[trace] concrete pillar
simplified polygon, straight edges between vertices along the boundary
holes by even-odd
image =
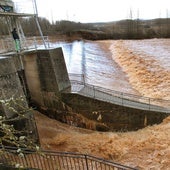
[[[13,58],[15,56],[9,56],[11,57],[6,57],[0,58],[0,98],[1,102],[0,103],[0,114],[1,116],[5,116],[6,118],[5,120],[6,124],[13,125],[16,131],[18,132],[22,131],[22,135],[24,135],[34,143],[34,142],[38,143],[38,135],[34,118],[33,113],[29,108],[28,105],[25,95],[23,91],[23,88],[21,84],[15,64]],[[6,102],[4,104],[3,100],[4,101]]]
[[[68,73],[65,62],[63,53],[62,48],[57,48],[49,51],[50,55],[50,59],[51,59],[52,66],[54,69],[56,79],[58,86],[58,90],[61,91],[67,89],[65,88],[70,88],[71,86],[69,78]]]
[[[24,67],[26,75],[27,82],[31,97],[31,100],[35,103],[43,107],[44,106],[48,108],[55,108],[57,107],[58,99],[59,101],[61,91],[63,90],[71,87],[65,62],[62,50],[62,48],[56,48],[54,49],[49,49],[33,51],[25,54],[23,59],[24,61]]]

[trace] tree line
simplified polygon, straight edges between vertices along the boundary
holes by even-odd
[[[132,39],[155,38],[170,38],[170,18],[163,18],[165,19],[160,18],[151,20],[129,19],[119,21],[102,23],[83,23],[64,20],[58,21],[51,23],[45,18],[39,18],[39,22],[43,33],[45,35],[52,36],[58,34],[70,36],[77,36],[81,37],[85,39],[97,40],[98,39]],[[39,34],[36,23],[34,18],[21,18],[20,21],[24,32],[26,36],[38,36]],[[9,33],[7,28],[8,26],[2,17],[1,19],[0,17],[0,35],[8,35]]]

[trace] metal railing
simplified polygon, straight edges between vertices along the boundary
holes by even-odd
[[[25,50],[38,49],[44,48],[44,43],[42,39],[42,37],[36,36],[38,37],[33,36],[35,37],[26,37],[25,39],[21,39],[21,50]],[[15,44],[13,39],[11,38],[3,38],[5,39],[0,39],[0,53],[14,52],[15,50]],[[49,36],[44,36],[43,38],[45,42],[46,47],[50,48],[50,43],[48,37]]]
[[[85,82],[85,78],[84,75],[78,74],[69,74],[69,76],[72,86],[71,92],[74,93],[78,93],[91,98],[97,99],[111,103],[120,105],[125,106],[131,107],[144,110],[157,111],[166,113],[170,113],[170,100],[166,100],[150,98],[136,95],[125,93],[113,90],[108,89],[101,87],[89,84]]]
[[[29,49],[33,48],[32,49],[44,48],[44,44],[42,43],[44,43],[42,39],[42,37],[36,36],[38,37],[33,36],[35,37],[26,38],[27,48]],[[48,37],[49,36],[43,36],[43,38],[47,47],[50,48],[50,43]]]
[[[93,156],[83,154],[67,152],[62,152],[42,151],[36,152],[32,150],[22,149],[21,148],[20,153],[19,153],[17,148],[11,148],[7,147],[9,148],[3,148],[3,149],[0,155],[0,163],[10,166],[20,167],[27,168],[35,168],[41,170],[134,170],[136,169],[128,166],[126,166],[117,163]]]

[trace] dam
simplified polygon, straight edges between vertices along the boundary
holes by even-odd
[[[69,73],[66,64],[63,51],[61,47],[56,47],[56,48],[28,50],[25,50],[18,54],[14,53],[6,53],[4,56],[15,63],[18,72],[23,71],[24,75],[24,81],[22,85],[26,86],[22,89],[27,89],[26,96],[29,94],[29,102],[36,108],[47,115],[63,122],[81,127],[88,128],[87,123],[89,120],[97,123],[92,129],[105,131],[106,130],[113,130],[119,131],[119,129],[126,131],[127,130],[136,130],[143,127],[157,123],[160,123],[163,119],[169,115],[169,111],[168,106],[163,108],[162,103],[167,101],[162,100],[162,101],[149,98],[108,89],[90,84],[84,79],[84,75]],[[75,122],[77,115],[79,112],[83,117],[79,121]],[[63,108],[63,102],[65,106]]]
[[[106,130],[136,130],[143,127],[157,123],[160,123],[169,113],[169,101],[163,100],[156,100],[152,98],[141,96],[138,92],[134,90],[126,80],[127,79],[123,72],[115,65],[114,69],[108,66],[113,60],[107,58],[103,52],[95,44],[86,41],[74,42],[71,44],[66,44],[67,48],[62,44],[53,44],[48,41],[48,37],[43,36],[39,37],[25,38],[20,21],[20,17],[35,17],[37,25],[42,36],[42,33],[37,20],[36,14],[17,14],[12,11],[11,13],[4,12],[0,13],[1,17],[9,20],[9,32],[16,24],[21,40],[21,51],[16,53],[12,39],[10,38],[1,41],[1,61],[9,61],[12,65],[11,70],[7,68],[8,64],[4,64],[1,62],[4,69],[1,76],[14,74],[18,77],[20,86],[22,86],[21,90],[25,97],[28,106],[32,106],[50,117],[54,118],[68,124],[80,127],[88,128],[88,123],[93,124],[92,129],[105,131]],[[107,83],[111,80],[102,75],[104,75],[111,77],[112,70],[114,74],[112,83]],[[16,22],[14,25],[12,18],[16,17]],[[5,113],[7,116],[12,117],[11,113]],[[68,67],[69,63],[73,65],[73,67]],[[3,84],[1,88],[2,90],[6,85]],[[116,90],[117,86],[121,90]],[[9,99],[8,94],[5,98]],[[122,88],[124,84],[126,88]],[[121,76],[119,75],[121,71]]]

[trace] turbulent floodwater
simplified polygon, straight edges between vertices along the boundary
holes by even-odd
[[[114,90],[132,94],[142,95],[148,97],[154,98],[165,99],[170,100],[170,49],[169,47],[170,43],[170,39],[151,39],[149,40],[117,40],[95,41],[76,41],[72,43],[62,43],[58,44],[62,47],[65,58],[67,67],[69,73],[84,74],[87,83],[107,88],[111,90]]]
[[[170,40],[168,39],[151,39],[151,40],[121,41],[116,41],[118,42],[112,44],[110,48],[111,49],[113,54],[114,54],[113,59],[121,66],[124,71],[128,76],[129,81],[133,88],[137,90],[141,95],[148,97],[167,100],[170,100],[170,48],[169,50]]]

